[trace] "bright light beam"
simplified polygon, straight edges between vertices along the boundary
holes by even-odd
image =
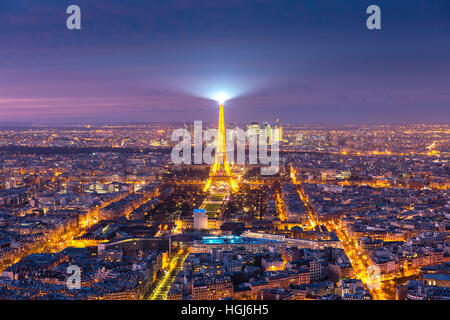
[[[219,104],[223,105],[225,101],[229,98],[228,95],[223,92],[222,92],[218,93],[218,94],[214,96],[214,100],[217,100],[215,101],[219,102]]]

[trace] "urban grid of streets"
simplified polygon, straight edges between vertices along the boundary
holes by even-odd
[[[373,298],[377,300],[395,299],[395,291],[392,287],[392,283],[393,275],[391,278],[381,277],[377,288],[371,288],[372,281],[378,281],[375,279],[371,281],[371,276],[368,272],[370,263],[366,255],[362,254],[358,248],[357,242],[349,236],[345,228],[341,223],[339,219],[335,219],[330,221],[319,222],[314,209],[310,203],[307,196],[299,182],[295,180],[295,175],[291,175],[293,183],[297,185],[299,195],[305,206],[311,223],[310,228],[321,224],[325,225],[328,229],[334,231],[340,239],[344,249],[351,262],[358,279],[362,280],[369,289]],[[189,249],[184,251],[180,250],[171,259],[169,268],[158,281],[156,287],[149,297],[150,300],[162,300],[166,299],[172,283],[176,277],[177,273],[182,269],[184,261],[189,253]],[[285,213],[284,203],[277,197],[277,210],[280,216],[284,219]],[[405,277],[413,275],[418,272],[413,270],[406,274],[399,275]]]
[[[309,217],[310,225],[304,226],[304,230],[310,230],[319,225],[324,225],[329,230],[335,232],[342,244],[343,249],[350,260],[354,270],[355,277],[363,281],[374,299],[395,299],[395,285],[399,279],[407,278],[418,274],[419,269],[402,268],[398,273],[380,277],[380,288],[371,288],[371,277],[369,270],[371,263],[366,254],[362,253],[356,240],[347,231],[346,227],[339,218],[328,220],[321,220],[303,188],[304,181],[298,181],[291,165],[289,175],[280,182],[292,182],[297,188],[297,192],[305,207]],[[116,202],[131,193],[127,193],[110,200],[106,203],[91,209],[80,219],[80,223],[76,227],[62,233],[57,231],[47,235],[46,239],[35,244],[27,251],[23,252],[13,260],[6,262],[2,260],[1,271],[18,262],[23,258],[33,253],[51,253],[58,252],[67,247],[81,245],[79,241],[73,241],[90,227],[98,223],[98,211],[112,203]],[[179,271],[183,269],[183,264],[190,251],[190,249],[178,251],[172,254],[166,269],[157,279],[153,286],[154,290],[144,297],[154,300],[166,299],[169,290]],[[384,182],[370,182],[344,181],[336,185],[368,185],[374,188],[406,188],[402,185],[395,186]],[[274,195],[277,214],[281,221],[285,221],[287,216],[284,202],[278,189],[276,189]],[[425,157],[438,157],[440,152],[435,149],[437,144],[433,142],[425,147],[426,152],[417,152],[417,155]],[[412,153],[377,152],[370,152],[370,156],[388,156],[405,157],[413,155]],[[188,179],[178,180],[172,179],[174,184],[203,184],[203,180],[193,176],[192,180]],[[361,152],[351,152],[344,150],[340,152],[329,152],[330,155],[338,155],[346,157],[353,156],[361,156]],[[447,187],[436,184],[431,187],[437,190],[445,190]],[[245,183],[264,184],[264,180],[259,181],[257,179],[251,182],[246,179]],[[126,217],[134,208],[123,213]],[[215,195],[214,191],[208,196],[212,199]],[[61,174],[55,170],[55,178]],[[306,183],[312,184],[317,183],[310,180]],[[320,154],[327,154],[321,150]],[[221,197],[225,196],[221,191]],[[149,201],[150,197],[144,201]]]
[[[8,267],[18,262],[23,258],[31,254],[38,253],[53,253],[58,252],[65,248],[78,245],[74,239],[84,233],[91,226],[98,222],[98,214],[99,210],[114,202],[118,201],[126,196],[128,194],[125,194],[111,200],[103,204],[88,211],[80,220],[80,222],[77,227],[66,231],[65,233],[61,234],[57,232],[49,235],[45,241],[35,243],[31,248],[15,258],[13,261],[9,261],[6,263],[0,263],[0,273]]]
[[[341,220],[337,218],[319,223],[315,211],[301,185],[295,178],[295,174],[291,174],[292,179],[295,184],[298,184],[298,191],[301,199],[304,203],[313,225],[322,224],[326,226],[328,230],[334,231],[337,235],[341,242],[346,254],[349,258],[352,264],[355,273],[358,279],[362,280],[364,284],[368,287],[373,299],[378,300],[391,300],[395,299],[395,282],[393,281],[398,275],[398,278],[406,278],[418,274],[418,270],[411,269],[399,274],[387,276],[379,275],[375,275],[379,278],[374,278],[374,274],[370,274],[370,268],[371,264],[366,254],[361,253],[356,240],[348,235],[346,227],[342,224]]]

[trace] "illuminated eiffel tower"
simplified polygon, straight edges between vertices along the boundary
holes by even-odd
[[[227,159],[226,144],[226,140],[223,107],[224,109],[224,102],[220,101],[219,121],[218,130],[218,136],[216,149],[215,160],[213,165],[210,171],[208,180],[204,187],[203,191],[205,192],[209,190],[212,185],[217,182],[225,182],[234,192],[238,191],[238,184],[231,171],[229,163]]]

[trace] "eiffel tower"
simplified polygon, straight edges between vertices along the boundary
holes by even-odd
[[[229,163],[227,159],[225,131],[224,116],[223,107],[224,109],[224,104],[222,101],[220,104],[218,132],[218,136],[214,163],[210,170],[209,177],[204,187],[203,191],[205,192],[209,190],[211,186],[217,182],[225,182],[234,192],[238,191],[238,184],[231,171]]]

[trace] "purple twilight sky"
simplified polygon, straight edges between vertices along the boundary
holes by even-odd
[[[450,0],[375,1],[355,0],[338,1],[326,0],[164,0],[116,0],[100,1],[3,0],[0,4],[0,122],[71,123],[91,123],[214,120],[217,116],[216,104],[210,97],[222,90],[233,98],[226,104],[226,121],[273,121],[278,118],[284,123],[450,123]],[[66,27],[66,8],[71,4],[80,5],[82,13],[82,30],[70,32]],[[365,25],[366,9],[369,4],[379,4],[382,14],[382,30],[368,30]]]

